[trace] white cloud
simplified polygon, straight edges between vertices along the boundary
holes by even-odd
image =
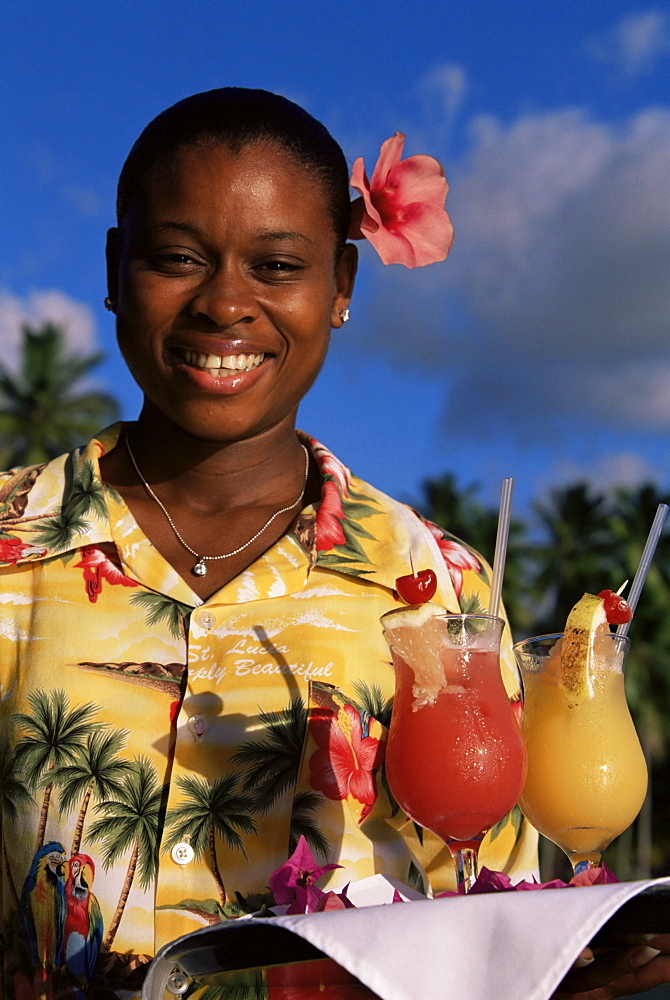
[[[556,463],[546,484],[553,486],[562,483],[588,482],[594,491],[605,493],[616,487],[633,487],[646,483],[658,483],[659,477],[658,471],[647,461],[636,453],[626,451],[619,453],[613,453],[601,456],[596,462],[582,463],[570,460],[563,460]]]
[[[419,96],[425,104],[424,117],[428,111],[431,115],[438,113],[441,118],[442,127],[451,123],[461,109],[467,90],[467,75],[463,66],[456,64],[447,63],[434,67],[425,74],[419,82],[417,89]]]
[[[469,151],[450,177],[452,187],[447,204],[457,229],[452,254],[446,264],[407,273],[403,268],[375,268],[376,296],[368,345],[391,356],[397,364],[432,373],[442,371],[449,397],[445,415],[451,426],[477,400],[482,411],[482,430],[491,427],[491,415],[520,434],[546,433],[547,427],[583,415],[592,421],[636,428],[670,429],[670,282],[668,278],[670,255],[670,111],[649,110],[616,127],[592,120],[583,112],[575,110],[524,116],[507,126],[489,117],[473,121]]]
[[[92,189],[82,185],[67,184],[63,187],[62,192],[64,199],[68,202],[83,216],[88,216],[93,218],[102,215],[103,207],[101,199],[97,193]]]
[[[615,68],[625,77],[629,79],[654,71],[659,60],[670,54],[670,13],[659,9],[652,9],[645,12],[635,13],[624,16],[608,31],[593,37],[587,42],[587,52],[597,60]]]
[[[94,353],[98,348],[94,315],[89,306],[57,290],[32,291],[23,298],[6,291],[0,291],[0,351],[4,364],[11,369],[15,369],[18,362],[21,328],[24,323],[36,328],[47,322],[62,326],[66,333],[66,342],[70,351],[82,354]]]

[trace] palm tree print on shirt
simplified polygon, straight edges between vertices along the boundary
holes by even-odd
[[[56,769],[75,762],[78,752],[94,729],[94,718],[98,710],[96,705],[89,703],[72,708],[64,690],[50,692],[40,689],[29,695],[30,714],[18,713],[13,717],[20,730],[14,750],[17,767],[22,769],[27,786],[33,792],[40,788],[44,789],[35,849],[39,850],[43,845]]]
[[[232,758],[233,762],[241,765],[246,769],[242,788],[253,798],[254,810],[266,815],[278,799],[297,785],[308,715],[303,698],[294,698],[288,707],[279,712],[259,712],[259,721],[265,728],[265,735],[260,739],[244,743]],[[330,851],[328,842],[312,819],[312,815],[320,806],[322,798],[313,792],[304,792],[295,797],[292,810],[289,853],[293,851],[302,834],[311,848],[326,857]]]
[[[61,813],[68,813],[79,801],[79,809],[70,853],[73,857],[80,849],[86,815],[92,798],[102,801],[123,794],[123,779],[129,776],[133,766],[130,762],[119,758],[118,754],[125,745],[129,734],[127,730],[104,731],[99,729],[87,736],[85,744],[77,749],[75,760],[56,769],[53,774],[54,785],[60,788],[59,807]]]
[[[136,873],[142,888],[146,890],[151,885],[157,870],[157,847],[159,835],[159,824],[163,792],[154,765],[145,757],[137,758],[121,782],[120,792],[117,796],[97,804],[94,810],[102,816],[89,827],[88,837],[95,842],[100,842],[103,850],[103,865],[106,872],[130,849],[130,856],[124,881],[117,906],[103,943],[103,948],[109,951],[116,935]]]
[[[195,776],[179,776],[176,780],[185,797],[181,804],[168,811],[165,824],[172,827],[165,840],[164,850],[168,851],[181,841],[188,841],[199,859],[208,851],[213,876],[216,884],[221,913],[227,902],[226,891],[216,857],[216,836],[221,836],[229,847],[244,852],[244,843],[241,833],[255,836],[258,832],[257,825],[249,813],[253,807],[247,796],[238,790],[239,775],[233,773],[212,783]]]
[[[259,721],[265,728],[266,735],[262,739],[245,742],[231,759],[246,768],[243,787],[254,799],[254,809],[264,814],[268,812],[280,796],[296,785],[307,722],[307,712],[303,699],[298,697],[293,700],[288,707],[279,712],[259,712]]]
[[[9,738],[3,738],[0,744],[0,815],[14,824],[18,820],[19,808],[25,806],[35,805],[35,801],[27,790],[22,774]],[[19,908],[19,898],[10,868],[10,861],[7,851],[8,832],[6,829],[2,838],[3,859],[8,880],[10,890],[15,907]]]
[[[135,606],[145,608],[147,612],[146,623],[150,628],[163,623],[167,624],[171,634],[177,640],[184,639],[186,635],[188,618],[193,609],[190,606],[162,594],[148,591],[140,591],[130,596],[130,603]]]

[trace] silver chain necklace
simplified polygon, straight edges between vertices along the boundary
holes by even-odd
[[[303,485],[299,495],[293,503],[274,512],[264,525],[245,543],[232,551],[223,554],[206,556],[199,553],[195,550],[183,539],[167,509],[144,478],[138,466],[130,446],[128,434],[125,434],[125,444],[129,457],[136,473],[148,495],[153,499],[162,511],[176,537],[181,544],[196,560],[195,564],[192,569],[193,574],[199,577],[205,576],[208,571],[207,562],[223,560],[238,554],[250,546],[272,523],[278,516],[291,510],[302,501],[306,488],[309,471],[309,453],[306,447],[301,444],[305,457],[305,465]]]

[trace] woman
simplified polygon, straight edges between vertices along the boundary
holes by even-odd
[[[378,621],[395,604],[395,580],[411,568],[434,567],[440,601],[452,611],[487,605],[487,577],[477,556],[347,471],[321,444],[295,430],[298,405],[321,368],[331,330],[347,320],[356,267],[356,248],[346,241],[351,215],[345,158],[323,127],[290,102],[264,92],[227,89],[194,96],[164,112],[143,131],[120,174],[116,226],[108,236],[108,307],[116,314],[119,346],[145,397],[138,421],[106,430],[85,448],[48,464],[10,473],[3,479],[3,604],[10,610],[0,640],[5,773],[5,919],[8,975],[16,995],[50,996],[73,988],[91,995],[137,989],[154,948],[209,922],[259,908],[270,877],[302,832],[321,859],[342,864],[337,883],[380,871],[439,890],[451,881],[451,863],[431,836],[419,841],[412,824],[394,812],[381,782],[384,730],[393,681]],[[520,878],[533,866],[534,836],[517,814],[504,821],[483,854],[484,862]],[[431,209],[446,255],[451,227]]]

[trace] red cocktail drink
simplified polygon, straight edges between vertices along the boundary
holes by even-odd
[[[391,790],[399,805],[415,822],[439,835],[456,855],[465,848],[475,851],[484,833],[510,811],[520,796],[526,776],[526,751],[521,732],[501,678],[499,658],[500,641],[504,622],[499,619],[482,616],[448,616],[428,606],[391,612],[382,619],[392,653],[396,676],[396,692],[386,755],[386,772]]]

